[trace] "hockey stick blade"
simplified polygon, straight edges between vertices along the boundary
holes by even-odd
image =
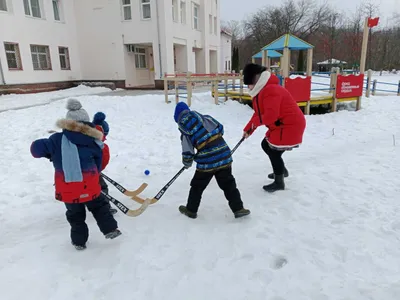
[[[130,197],[137,202],[141,204],[143,204],[145,200],[139,197],[138,195],[144,191],[148,185],[149,184],[145,183],[141,184],[139,188],[135,190],[131,191],[132,190],[128,190],[112,179],[103,173],[101,173],[101,176],[115,187],[122,193],[127,196]]]
[[[160,199],[164,194],[167,190],[172,184],[183,172],[186,168],[184,167],[182,167],[174,177],[160,190],[154,198],[147,198],[146,201],[149,200],[150,200],[150,204],[153,204],[159,201]]]
[[[126,215],[132,217],[136,217],[140,215],[146,210],[150,203],[151,199],[146,199],[142,205],[137,209],[134,210],[130,209],[123,204],[119,201],[113,197],[107,194],[102,191],[101,193],[110,201],[121,211]]]

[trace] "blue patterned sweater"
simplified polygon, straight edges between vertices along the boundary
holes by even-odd
[[[222,124],[209,115],[203,115],[195,111],[185,110],[180,114],[177,122],[181,133],[182,149],[182,155],[183,165],[190,167],[194,160],[197,164],[197,170],[207,172],[214,171],[228,166],[232,164],[231,150],[223,138],[224,130]],[[196,149],[197,153],[193,150]]]

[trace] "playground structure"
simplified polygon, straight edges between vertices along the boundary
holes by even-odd
[[[332,68],[332,72],[312,72],[313,49],[312,45],[290,34],[286,34],[264,47],[257,54],[253,55],[252,60],[261,58],[264,66],[271,70],[271,59],[280,58],[279,68],[273,68],[280,79],[280,84],[288,90],[300,107],[304,107],[304,114],[310,114],[311,105],[331,105],[331,111],[337,111],[337,103],[356,101],[356,110],[361,109],[361,101],[365,84],[366,97],[381,92],[397,93],[400,97],[400,83],[388,83],[375,80],[371,83],[372,73],[370,69],[366,78],[364,74],[369,27],[369,20],[367,17],[365,24],[360,69],[360,73],[348,74],[348,72],[340,73],[340,68]],[[168,92],[173,86],[175,90],[175,100],[179,103],[179,97],[187,98],[187,104],[191,105],[193,87],[201,83],[211,84],[211,91],[216,104],[218,104],[221,96],[225,100],[232,99],[247,102],[252,100],[243,83],[242,70],[240,73],[200,74],[185,73],[181,74],[164,74],[164,82],[165,102],[169,103]],[[307,50],[307,63],[306,72],[290,72],[290,59],[291,51],[298,51]],[[396,86],[398,91],[380,89],[376,88],[378,84]],[[330,83],[312,82],[312,77],[330,78]],[[311,95],[311,92],[326,92],[329,94],[317,95]],[[312,89],[312,84],[326,87]],[[178,93],[184,89],[186,93]],[[239,85],[235,85],[236,81],[239,81]]]
[[[175,100],[178,104],[180,97],[186,98],[188,106],[191,106],[191,101],[193,92],[193,88],[200,84],[207,85],[211,84],[211,90],[216,104],[219,104],[219,98],[220,94],[218,91],[221,81],[224,82],[225,100],[227,102],[229,95],[229,86],[236,90],[236,81],[239,80],[239,94],[244,95],[243,89],[244,89],[242,72],[236,73],[233,71],[232,73],[224,72],[226,73],[206,74],[193,74],[189,72],[187,73],[164,74],[164,88],[165,102],[170,104],[169,97],[169,90],[173,87],[175,91]],[[180,90],[186,91],[180,94]]]

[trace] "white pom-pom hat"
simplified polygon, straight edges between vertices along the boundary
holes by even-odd
[[[82,108],[82,104],[76,99],[75,98],[72,98],[68,99],[66,107],[68,110],[66,117],[68,119],[69,119],[82,122],[90,122],[90,119],[88,114],[85,109]]]

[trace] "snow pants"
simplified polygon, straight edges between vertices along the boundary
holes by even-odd
[[[264,137],[261,144],[263,150],[268,156],[270,160],[273,169],[273,173],[276,175],[282,175],[284,174],[285,166],[282,156],[285,151],[278,150],[272,149]]]
[[[209,172],[205,172],[196,170],[193,178],[191,182],[191,186],[186,207],[190,212],[197,213],[201,200],[204,191],[210,182],[213,177],[215,176],[217,183],[221,190],[223,190],[225,196],[231,209],[234,213],[242,209],[243,209],[243,204],[239,190],[237,188],[235,179],[232,174],[232,170],[231,166],[229,166],[215,171]]]
[[[117,222],[114,218],[109,209],[109,204],[103,195],[100,195],[99,197],[91,201],[83,203],[64,203],[67,209],[66,213],[66,217],[71,227],[71,239],[73,244],[81,246],[85,245],[87,241],[89,236],[89,232],[88,227],[85,221],[86,219],[86,207],[92,214],[95,219],[100,230],[104,235],[113,231],[118,228]]]

